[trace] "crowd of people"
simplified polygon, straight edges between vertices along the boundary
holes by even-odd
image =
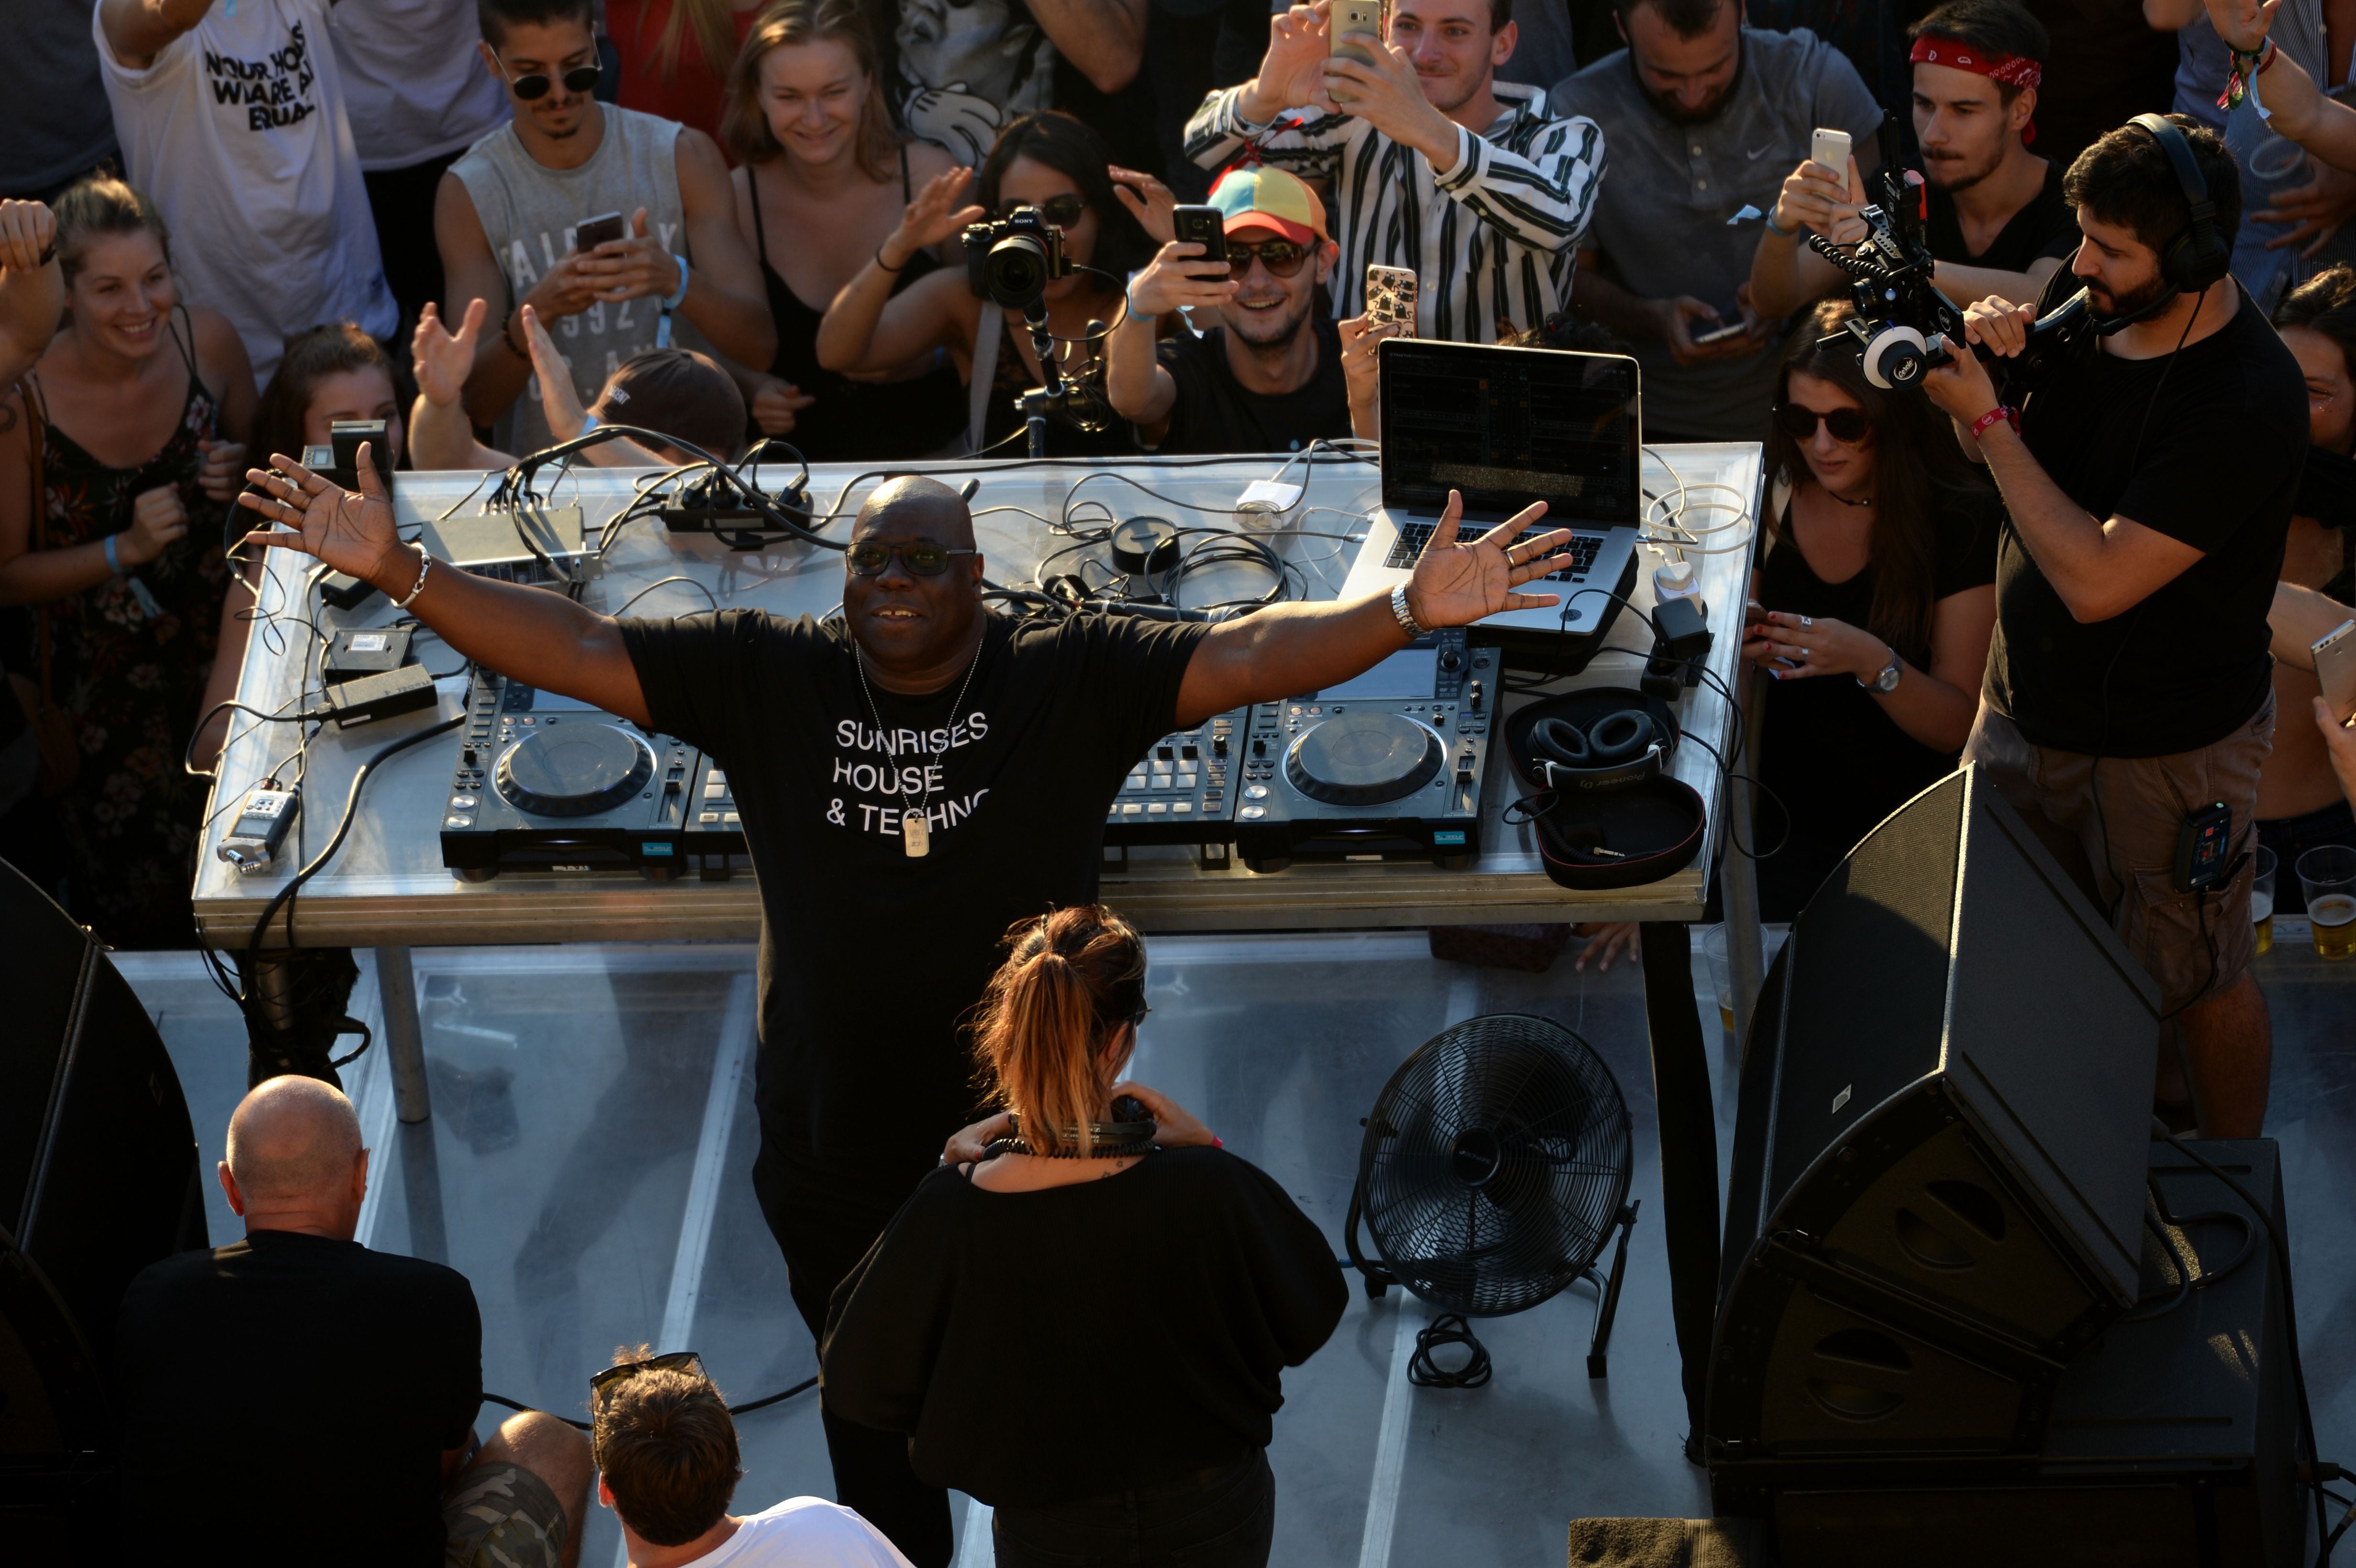
[[[1095,1531],[1079,1495],[1036,1495],[971,1436],[975,1388],[910,1349],[988,1331],[952,1298],[938,1242],[1000,1223],[985,1194],[1063,1184],[1041,1147],[928,1176],[975,1104],[958,1021],[986,994],[1087,1044],[1064,1093],[995,1058],[1001,1099],[1087,1134],[1096,1061],[1122,1055],[1124,931],[1093,906],[1099,791],[1175,722],[1363,669],[1409,635],[1502,606],[1549,545],[1443,540],[1391,600],[1269,612],[1227,626],[1012,626],[981,613],[971,517],[946,485],[888,485],[854,524],[841,625],[792,625],[742,611],[672,623],[608,620],[552,597],[433,569],[381,507],[291,462],[339,419],[383,419],[385,466],[490,468],[605,421],[667,436],[592,448],[589,461],[655,464],[780,438],[817,462],[1013,455],[1047,368],[1022,316],[984,294],[959,233],[1033,208],[1074,262],[1043,301],[1063,396],[1046,432],[1055,456],[1283,453],[1379,431],[1378,343],[1398,335],[1633,355],[1648,441],[1763,441],[1769,478],[1742,653],[1767,683],[1765,914],[1789,920],[1872,825],[1962,759],[1979,762],[2144,963],[2163,997],[2162,1111],[2211,1135],[2254,1136],[2265,1115],[2269,1026],[2250,967],[2255,857],[2356,845],[2356,738],[2321,699],[2308,645],[2349,615],[2356,464],[2356,109],[2345,103],[2356,25],[2317,0],[1390,0],[1387,37],[1340,45],[1328,0],[33,0],[0,80],[0,849],[116,945],[184,945],[204,777],[253,606],[250,525],[373,583],[470,657],[679,736],[727,762],[766,900],[760,1194],[808,1327],[861,1372],[826,1402],[839,1492],[915,1563],[947,1561],[946,1484],[1005,1495],[1001,1550],[1051,1558]],[[1847,347],[1845,276],[1814,244],[1856,244],[1889,145],[1911,170],[1937,279],[1988,357],[2017,356],[2030,322],[2082,290],[2102,332],[2019,398],[1966,353],[1905,390],[1878,386]],[[1260,1518],[1275,1364],[1315,1349],[1323,1304],[1257,1258],[1254,1381],[1187,1449],[1072,1469],[1104,1495],[1167,1479],[1205,1520]],[[867,930],[918,919],[934,959],[884,1023],[843,982]],[[2188,808],[2227,803],[2234,847],[2220,887],[2186,890],[2169,875]],[[1163,1104],[1167,1179],[1248,1209],[1267,1195],[1189,1147],[1192,1119]],[[688,1411],[717,1400],[691,1367],[636,1367],[620,1407]],[[865,799],[840,782],[906,733],[928,759]],[[1001,933],[1053,907],[1016,960],[1063,977],[991,988]],[[536,1502],[548,1536],[587,1484],[553,1459]],[[1373,309],[1370,266],[1414,274],[1411,321]],[[1179,205],[1215,208],[1226,258],[1176,236]],[[716,1480],[665,1519],[737,1530]],[[1169,1202],[1158,1175],[1056,1202]],[[861,1323],[880,1280],[934,1317]],[[910,1110],[883,1134],[842,1108],[885,1093]],[[1080,739],[1048,762],[1023,741],[1045,729]]]

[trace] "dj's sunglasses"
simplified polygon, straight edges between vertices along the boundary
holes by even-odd
[[[854,543],[844,552],[848,568],[851,574],[869,578],[882,573],[895,555],[912,575],[926,577],[936,577],[946,571],[950,557],[978,554],[973,549],[951,549],[927,543],[889,545],[872,543]]]
[[[1822,412],[1797,404],[1777,404],[1773,414],[1781,429],[1794,441],[1804,443],[1814,438],[1820,421],[1837,442],[1848,445],[1858,445],[1869,436],[1872,427],[1861,409],[1843,408]]]
[[[1076,194],[1066,193],[1053,197],[1043,202],[1033,204],[1012,204],[995,216],[1001,219],[1010,214],[1014,205],[1033,205],[1039,210],[1048,223],[1060,229],[1068,229],[1076,223],[1087,208],[1085,198]]]
[[[549,72],[533,72],[519,76],[508,76],[505,64],[501,61],[498,68],[517,99],[530,101],[543,98],[551,91],[553,79]],[[592,91],[602,77],[601,65],[593,62],[568,69],[562,73],[562,82],[567,92],[576,94]]]
[[[617,1364],[594,1373],[590,1380],[593,1397],[616,1383],[648,1370],[683,1371],[701,1366],[697,1351],[666,1352],[646,1360]]]

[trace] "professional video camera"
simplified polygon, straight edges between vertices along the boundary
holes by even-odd
[[[1868,380],[1878,388],[1901,389],[1919,387],[1925,370],[1949,363],[1958,347],[1965,344],[1964,312],[1933,283],[1935,261],[1925,241],[1928,189],[1919,170],[1901,168],[1895,115],[1887,117],[1879,136],[1882,168],[1868,184],[1878,199],[1859,211],[1869,232],[1852,251],[1811,233],[1806,243],[1848,276],[1855,314],[1840,332],[1821,341],[1826,347],[1853,344]],[[2030,325],[2029,343],[2020,356],[1998,360],[1976,345],[1979,357],[1990,363],[2009,402],[2018,400],[2010,392],[2032,388],[2048,361],[2081,339],[2086,327],[2102,330],[2091,313],[2088,292],[2083,288]]]
[[[1022,204],[1002,219],[969,225],[960,236],[967,255],[969,279],[973,291],[1008,310],[1023,310],[1041,301],[1047,284],[1070,274],[1073,269],[1062,232],[1036,207]]]

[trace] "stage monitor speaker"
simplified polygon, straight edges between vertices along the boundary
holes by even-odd
[[[1713,1467],[1713,1495],[1720,1511],[1772,1516],[1784,1561],[1830,1568],[2298,1568],[2308,1531],[2296,1483],[2297,1414],[2286,1349],[2291,1329],[2282,1280],[2263,1228],[2228,1186],[2166,1143],[2150,1145],[2148,1170],[2172,1220],[2169,1246],[2147,1230],[2140,1309],[2109,1328],[2053,1381],[2043,1440],[2027,1454],[1998,1457],[1922,1455],[1877,1459],[1809,1455]],[[2205,1141],[2194,1147],[2257,1200],[2275,1226],[2285,1225],[2277,1149],[2271,1140]],[[1860,1386],[1911,1403],[1936,1394],[1915,1384],[1916,1370],[1877,1368],[1856,1373]]]
[[[1707,1424],[1714,1453],[1747,1458],[1790,1450],[1999,1452],[2034,1445],[2052,1374],[2136,1297],[2148,1110],[2158,1035],[2156,990],[2134,959],[1977,768],[1936,784],[1872,830],[1801,912],[1754,1012],[1745,1046]],[[1915,1394],[1883,1398],[1874,1373],[1903,1364]]]
[[[94,940],[12,867],[0,863],[0,988],[12,1016],[0,1035],[0,1534],[37,1561],[78,1562],[92,1536],[91,1510],[104,1507],[112,1439],[106,1381],[115,1316],[131,1278],[153,1261],[207,1242],[196,1142],[178,1078],[148,1014]]]

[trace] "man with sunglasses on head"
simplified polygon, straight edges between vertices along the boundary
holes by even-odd
[[[295,548],[379,585],[469,660],[699,746],[726,769],[763,899],[761,1046],[755,1088],[763,1136],[753,1184],[787,1262],[794,1302],[815,1339],[832,1295],[958,1130],[978,1119],[972,1066],[958,1022],[980,997],[1014,923],[1096,899],[1105,817],[1155,741],[1248,704],[1339,684],[1405,647],[1415,635],[1556,598],[1513,590],[1550,570],[1567,531],[1509,545],[1538,507],[1476,539],[1458,539],[1453,501],[1405,586],[1347,603],[1285,603],[1210,626],[1098,613],[1019,622],[988,613],[972,517],[958,492],[930,477],[898,477],[872,493],[851,524],[838,622],[736,608],[673,621],[609,619],[562,596],[459,573],[399,539],[373,469],[362,467],[367,496],[344,494],[280,453],[242,502],[287,531],[253,533],[251,541]],[[901,1437],[826,1418],[839,1498],[882,1529],[921,1568],[946,1568],[952,1541],[946,1493],[916,1481]],[[1202,759],[1170,759],[1181,776]]]
[[[1108,347],[1106,388],[1114,409],[1136,426],[1141,446],[1169,454],[1288,452],[1351,434],[1348,394],[1336,325],[1321,305],[1338,249],[1326,234],[1323,203],[1301,179],[1280,168],[1230,169],[1211,190],[1210,204],[1223,211],[1228,261],[1205,262],[1200,242],[1172,241],[1130,283],[1127,309]],[[1192,306],[1195,331],[1181,331],[1155,347],[1156,318]]]
[[[711,137],[667,120],[598,101],[593,95],[601,76],[590,0],[478,0],[483,67],[502,82],[513,111],[510,122],[476,144],[442,178],[434,221],[447,287],[441,319],[460,322],[474,299],[489,304],[464,401],[475,422],[496,428],[495,445],[521,453],[542,449],[552,440],[537,395],[524,396],[533,369],[519,312],[528,304],[549,327],[584,405],[618,365],[648,349],[679,346],[762,366],[773,358],[776,330],[755,261],[734,226],[734,197],[724,161]],[[622,214],[626,235],[578,248],[574,231],[584,219]]]
[[[155,201],[173,233],[172,261],[182,296],[220,310],[238,329],[259,384],[268,382],[289,336],[324,322],[349,320],[381,340],[394,335],[399,315],[383,274],[370,208],[348,119],[338,67],[327,36],[329,0],[100,0],[91,24],[128,177]]]

